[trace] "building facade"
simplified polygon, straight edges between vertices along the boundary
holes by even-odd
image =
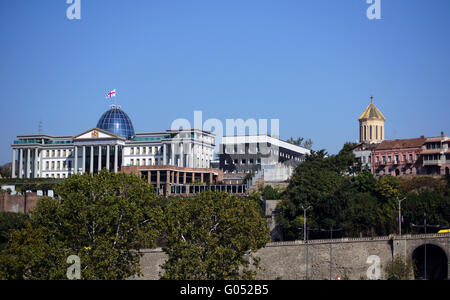
[[[421,155],[423,165],[424,173],[428,175],[450,175],[450,137],[445,136],[444,132],[442,132],[440,137],[427,138],[422,148]]]
[[[297,146],[280,140],[267,135],[260,135],[258,136],[245,136],[223,137],[219,155],[220,167],[226,174],[253,173],[257,173],[269,166],[284,165],[282,166],[293,168],[304,161],[306,155],[312,152],[308,149]]]
[[[423,174],[423,169],[421,153],[425,141],[425,137],[421,136],[420,138],[393,140],[385,140],[375,148],[372,151],[372,156],[373,174],[380,176],[385,175],[399,176],[408,175],[418,175]]]
[[[95,128],[74,136],[18,135],[12,146],[12,178],[66,178],[74,174],[91,173],[96,173],[103,169],[118,172],[125,166],[171,166],[191,168],[209,168],[214,157],[215,135],[211,132],[195,129],[168,130],[164,132],[135,133],[131,120],[119,106],[113,104],[110,110],[104,113]]]

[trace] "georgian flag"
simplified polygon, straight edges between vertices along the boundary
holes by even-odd
[[[108,99],[112,97],[116,97],[116,89],[113,90],[107,94],[106,98]]]

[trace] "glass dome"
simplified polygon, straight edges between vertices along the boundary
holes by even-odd
[[[112,105],[110,110],[106,111],[102,116],[97,124],[97,128],[102,129],[120,136],[124,137],[128,139],[135,137],[135,133],[134,128],[130,119],[127,114],[123,111],[121,109],[118,105]]]

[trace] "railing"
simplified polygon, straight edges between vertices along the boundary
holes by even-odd
[[[15,142],[14,140],[14,145],[31,144],[40,144],[43,142],[40,140],[16,140]]]
[[[450,233],[443,234],[428,234],[406,235],[401,236],[395,235],[376,237],[352,238],[329,239],[311,240],[307,241],[307,242],[299,240],[295,241],[279,242],[274,242],[267,244],[267,247],[288,246],[304,245],[309,244],[309,245],[314,244],[344,243],[359,242],[389,241],[390,240],[403,240],[426,239],[438,239],[443,238],[450,239]]]
[[[234,194],[245,194],[247,189],[246,185],[175,185],[171,187],[171,195],[184,195],[188,194],[193,195],[206,191],[220,192],[224,192]]]
[[[423,163],[424,166],[437,165],[441,165],[442,163],[442,161],[440,160],[424,160]]]

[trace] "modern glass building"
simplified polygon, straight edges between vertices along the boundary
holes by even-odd
[[[52,136],[43,134],[35,135],[18,135],[11,147],[13,159],[12,172],[13,178],[66,178],[73,174],[90,172],[96,173],[103,169],[118,172],[125,166],[171,166],[185,168],[210,168],[214,155],[215,137],[213,133],[197,129],[175,130],[169,130],[162,132],[135,133],[132,122],[128,115],[117,105],[112,105],[110,109],[101,116],[96,127],[74,136]]]

